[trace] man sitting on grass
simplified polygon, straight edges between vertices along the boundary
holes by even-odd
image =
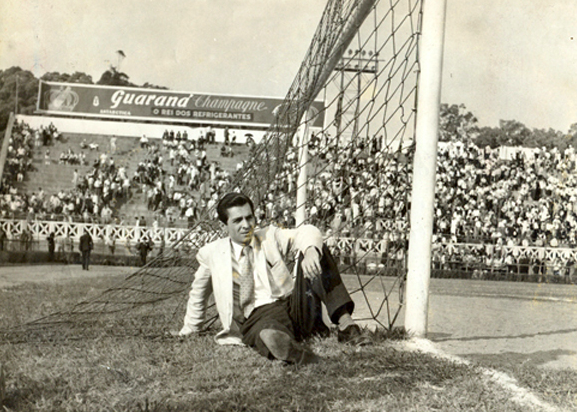
[[[325,305],[331,321],[338,325],[338,340],[348,344],[363,345],[368,343],[368,338],[351,317],[354,305],[343,283],[332,257],[323,243],[321,232],[313,226],[303,225],[296,229],[282,229],[272,226],[257,229],[253,202],[246,196],[239,193],[229,193],[222,197],[217,206],[218,219],[224,224],[229,236],[212,242],[199,250],[197,258],[200,265],[195,275],[190,293],[183,327],[178,334],[184,336],[201,331],[205,318],[208,298],[213,292],[222,329],[216,336],[216,341],[221,344],[243,344],[253,348],[264,357],[300,364],[318,361],[316,356],[297,342],[315,334],[326,335],[329,331],[322,321],[321,300]],[[285,261],[300,252],[297,265],[302,274],[297,275],[297,288]]]

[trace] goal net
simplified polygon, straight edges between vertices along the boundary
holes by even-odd
[[[276,224],[285,228],[309,222],[322,230],[327,245],[338,262],[346,285],[356,303],[355,319],[391,330],[402,311],[408,241],[408,212],[414,139],[417,83],[419,70],[417,48],[421,19],[422,0],[329,0],[305,57],[282,105],[276,108],[276,120],[227,187],[219,188],[217,195],[238,189],[253,198],[259,225]],[[181,327],[188,295],[197,265],[195,254],[202,245],[223,235],[212,205],[181,240],[167,247],[164,253],[130,275],[114,287],[81,302],[66,311],[54,313],[5,332],[7,339],[27,338],[52,339],[71,335],[111,334],[158,336]],[[212,328],[217,320],[213,305],[205,327]]]

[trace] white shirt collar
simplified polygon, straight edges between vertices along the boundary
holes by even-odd
[[[234,258],[238,261],[240,260],[240,257],[242,253],[243,246],[238,244],[235,242],[231,240],[230,241],[232,248],[232,253]]]
[[[244,246],[239,244],[238,244],[231,239],[230,242],[232,246],[232,251],[234,258],[238,261],[240,261],[242,254],[242,253]],[[249,244],[254,250],[254,237]]]

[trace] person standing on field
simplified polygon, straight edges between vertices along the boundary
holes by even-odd
[[[51,232],[47,238],[48,246],[48,252],[49,256],[48,258],[50,262],[54,262],[55,242],[55,237],[54,232]]]
[[[139,253],[141,266],[145,266],[146,265],[148,253],[153,249],[153,243],[151,239],[150,239],[146,236],[145,235],[139,243],[138,242],[137,248]]]
[[[90,256],[91,252],[93,248],[93,241],[87,229],[84,229],[84,233],[80,238],[79,250],[81,251],[82,259],[82,266],[83,270],[89,270]]]

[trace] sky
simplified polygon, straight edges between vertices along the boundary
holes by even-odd
[[[259,96],[284,97],[296,75],[327,1],[315,0],[4,0],[0,4],[0,69],[18,66],[39,76],[47,72],[85,72],[97,80],[110,64],[119,65],[117,50],[122,50],[126,56],[120,63],[120,69],[136,84],[151,83],[182,91]],[[565,132],[577,119],[577,2],[561,0],[447,0],[442,91],[441,102],[465,105],[478,119],[481,126],[497,127],[500,119],[520,121],[530,128],[552,128]]]

